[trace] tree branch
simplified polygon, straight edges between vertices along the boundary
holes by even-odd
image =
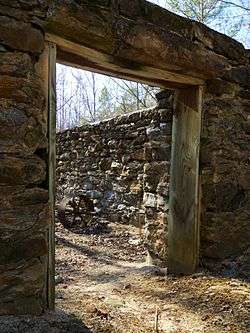
[[[221,0],[222,3],[232,6],[242,9],[246,11],[250,11],[250,8],[248,7],[246,7],[242,5],[234,3],[235,2]]]

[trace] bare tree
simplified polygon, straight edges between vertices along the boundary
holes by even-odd
[[[138,110],[141,108],[147,108],[151,106],[156,103],[155,94],[159,89],[155,87],[150,86],[136,82],[134,82],[123,80],[116,79],[112,78],[113,84],[118,87],[117,102],[118,105],[121,104],[124,111],[128,112],[131,107],[133,108],[133,111],[137,109]],[[129,99],[130,103],[126,103],[126,98]]]
[[[92,122],[94,122],[98,120],[98,90],[96,82],[98,74],[92,73],[88,73],[79,71],[76,73],[72,74],[75,79],[77,83],[77,90],[76,94],[78,98],[78,103],[80,103],[79,107],[82,108],[86,108],[84,109],[88,112],[84,112],[86,120],[88,120]]]
[[[151,107],[155,102],[155,94],[157,88],[148,86],[140,83],[122,80],[80,70],[68,68],[64,66],[59,66],[57,74],[57,94],[58,98],[57,109],[57,127],[59,131],[69,128],[106,119],[119,114],[128,113],[143,108]]]

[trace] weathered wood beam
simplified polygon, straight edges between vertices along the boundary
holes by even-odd
[[[165,80],[158,78],[153,78],[145,76],[145,77],[141,76],[143,73],[138,74],[138,73],[134,74],[130,73],[128,74],[126,71],[110,69],[108,70],[97,64],[91,61],[87,60],[81,56],[58,49],[57,62],[63,65],[78,68],[84,70],[91,71],[97,73],[114,77],[118,78],[132,81],[153,86],[157,86],[166,89],[174,90],[176,89],[185,87],[186,85],[179,83]]]
[[[47,234],[49,253],[48,251],[47,264],[47,281],[45,281],[48,306],[50,309],[54,309],[55,301],[55,284],[54,280],[55,274],[55,237],[54,228],[55,220],[54,222],[55,202],[55,179],[56,147],[55,142],[56,144],[56,45],[50,42],[46,42],[44,50],[40,57],[37,70],[42,81],[42,88],[46,97],[47,119],[47,123],[48,129],[47,133],[49,144],[48,152],[47,179],[47,183],[49,191],[49,200],[51,215],[51,219]]]
[[[46,34],[46,40],[55,43],[58,49],[57,56],[57,61],[63,64],[72,66],[87,70],[94,71],[102,74],[111,75],[122,78],[158,86],[171,89],[179,88],[186,85],[200,85],[204,83],[204,81],[200,79],[191,77],[187,75],[178,74],[152,67],[142,65],[138,68],[137,66],[124,66],[124,62],[120,64],[117,60],[101,52],[69,41],[57,36]]]
[[[48,304],[50,309],[54,309],[55,303],[55,237],[55,187],[56,153],[56,45],[52,43],[47,43],[48,51],[49,66],[48,83],[48,128],[49,150],[49,198],[51,207],[52,215],[52,219],[50,228],[49,233],[49,261],[48,290]]]
[[[194,272],[198,263],[199,251],[199,207],[200,201],[198,193],[199,185],[199,158],[202,100],[202,87],[189,87],[191,88],[181,89],[176,92],[175,101],[172,142],[171,176],[170,177],[170,207],[168,231],[168,250],[169,272],[187,274]]]
[[[151,15],[145,12],[145,18],[137,8],[134,17],[130,12],[127,5],[125,9],[125,1],[102,2],[98,1],[85,1],[81,3],[74,1],[68,2],[57,2],[53,7],[44,28],[47,33],[81,46],[89,50],[99,51],[98,64],[105,67],[111,64],[121,67],[129,71],[146,72],[150,69],[160,70],[172,74],[175,82],[187,84],[187,77],[191,80],[198,79],[202,80],[220,76],[230,68],[230,62],[222,55],[213,52],[212,38],[204,27],[204,39],[206,43],[197,42],[196,35],[201,37],[202,28],[195,25],[192,21],[176,16],[177,24],[174,19],[173,14],[162,9],[153,19],[146,18]],[[161,25],[157,25],[157,16],[158,14]],[[162,24],[165,18],[166,26]],[[189,84],[198,84],[193,82]]]

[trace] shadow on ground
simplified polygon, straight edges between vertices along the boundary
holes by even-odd
[[[56,238],[57,242],[75,250],[88,257],[95,261],[106,264],[110,264],[115,265],[115,260],[116,262],[117,258],[109,253],[107,253],[104,251],[93,250],[88,246],[83,245],[75,244],[68,240],[64,238],[57,236]]]
[[[3,333],[61,333],[92,333],[92,331],[85,325],[83,321],[79,319],[75,316],[71,314],[67,314],[59,309],[54,312],[47,312],[40,316],[6,316],[0,317],[0,332]]]

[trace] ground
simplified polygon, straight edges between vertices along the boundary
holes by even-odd
[[[242,280],[216,276],[204,270],[187,277],[175,277],[168,274],[166,269],[162,269],[145,265],[145,251],[136,227],[112,224],[107,232],[96,235],[79,234],[66,229],[57,223],[56,232],[56,313],[50,312],[41,317],[32,318],[27,316],[16,318],[5,318],[0,321],[0,333],[36,332],[57,333],[61,332],[90,333],[219,333],[227,332],[234,333],[246,333],[250,325],[249,311],[250,303],[249,284]]]

